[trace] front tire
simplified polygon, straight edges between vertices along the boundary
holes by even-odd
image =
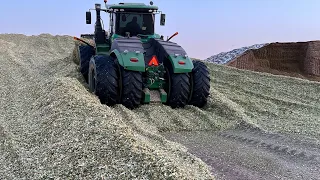
[[[103,55],[99,55],[92,57],[89,64],[88,82],[89,86],[89,90],[99,97],[101,103],[110,106],[112,106],[118,103],[119,99],[119,77],[117,72],[117,68],[116,64],[111,56]]]

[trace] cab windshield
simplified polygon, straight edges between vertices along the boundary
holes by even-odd
[[[118,34],[122,36],[126,36],[126,32],[130,32],[130,36],[137,36],[137,34],[149,35],[154,34],[154,14],[150,13],[136,13],[132,12],[128,13],[124,13],[118,12],[120,13],[116,13],[116,21],[115,28],[116,34]]]

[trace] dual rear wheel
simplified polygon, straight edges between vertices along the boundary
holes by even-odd
[[[92,57],[89,64],[88,83],[89,81],[89,90],[98,96],[101,102],[102,103],[111,106],[120,103],[126,107],[131,109],[135,108],[139,106],[142,99],[142,72],[130,71],[125,70],[117,64],[115,60],[110,56],[102,55],[98,55]]]
[[[210,93],[210,75],[207,66],[203,62],[194,60],[193,63],[194,67],[191,73],[180,73],[174,74],[172,68],[166,68],[167,74],[168,84],[166,90],[168,94],[168,100],[167,104],[174,108],[183,107],[188,104],[193,105],[200,108],[204,107],[207,103],[207,99]]]
[[[98,96],[101,102],[102,103],[111,106],[118,104],[122,104],[129,109],[133,109],[139,106],[143,99],[143,76],[141,72],[125,70],[122,66],[121,67],[113,57],[105,55],[98,55],[89,57],[83,53],[93,53],[87,49],[82,52],[80,48],[80,57],[85,57],[80,59],[80,70],[89,85],[89,90]],[[172,68],[166,68],[166,78],[168,83],[165,89],[168,95],[168,100],[166,104],[174,108],[184,107],[188,104],[200,107],[206,105],[209,94],[210,86],[210,82],[209,71],[203,62],[197,61],[193,61],[194,67],[193,71],[190,73],[182,73],[174,74]]]

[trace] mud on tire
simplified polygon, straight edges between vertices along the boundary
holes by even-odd
[[[194,68],[192,72],[190,73],[191,77],[192,88],[191,92],[192,92],[190,99],[188,103],[189,105],[193,105],[201,108],[207,104],[207,99],[210,93],[210,75],[207,67],[203,62],[194,60],[193,62]]]
[[[123,67],[120,67],[121,77],[121,81],[122,85],[121,90],[121,104],[130,109],[133,109],[139,106],[142,100],[143,90],[143,85],[142,74],[141,72],[125,70]]]
[[[105,104],[109,106],[112,106],[118,103],[119,99],[119,77],[117,72],[117,68],[116,64],[111,56],[105,55],[98,55],[92,58],[91,59],[89,65],[88,81],[90,91],[97,95],[99,98],[102,104]]]
[[[94,48],[87,45],[81,45],[78,47],[79,57],[80,58],[79,61],[80,71],[84,78],[87,83],[88,83],[88,74],[90,58],[95,54],[95,52]]]

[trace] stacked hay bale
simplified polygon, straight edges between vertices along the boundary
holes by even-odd
[[[320,42],[318,41],[311,41],[310,43],[309,41],[306,52],[306,56],[304,60],[304,71],[309,75],[313,75],[320,76]]]
[[[320,81],[320,42],[315,41],[313,42],[306,42],[284,43],[272,43],[261,48],[257,49],[251,49],[249,50],[225,64],[225,65],[234,67],[244,69],[260,72],[264,72],[273,74],[278,75],[282,75],[301,78],[312,80]]]

